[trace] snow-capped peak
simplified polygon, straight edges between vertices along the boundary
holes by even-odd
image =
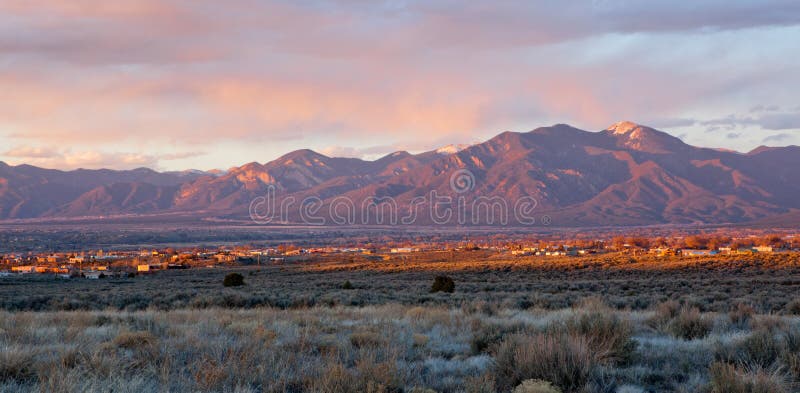
[[[437,149],[436,150],[437,153],[446,155],[449,154],[454,154],[459,152],[469,147],[471,145],[465,144],[450,144]]]
[[[621,135],[630,134],[631,132],[641,128],[641,125],[628,121],[623,121],[616,123],[606,129],[611,132],[615,135]]]

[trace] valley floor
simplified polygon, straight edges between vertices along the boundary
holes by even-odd
[[[487,251],[455,253],[418,253],[381,260],[359,257],[323,256],[271,265],[168,271],[128,278],[89,280],[28,275],[0,278],[0,392],[374,392],[634,393],[639,392],[776,393],[800,391],[800,259],[797,254],[680,259],[622,255],[603,255],[573,258],[512,257]],[[445,275],[456,281],[454,293],[429,293],[435,277]],[[224,287],[222,279],[233,272],[243,275],[244,286]]]

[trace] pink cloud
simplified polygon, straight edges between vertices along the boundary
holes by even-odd
[[[258,144],[278,150],[314,146],[351,146],[360,151],[371,145],[415,146],[421,149],[484,138],[507,129],[524,129],[562,121],[597,130],[621,119],[648,120],[699,116],[689,111],[718,110],[712,106],[735,105],[756,94],[794,102],[797,94],[786,89],[797,81],[795,61],[784,57],[798,44],[778,45],[786,34],[771,29],[799,23],[798,2],[775,0],[769,2],[706,0],[685,8],[662,0],[645,3],[595,2],[591,3],[533,2],[468,3],[445,0],[425,2],[276,2],[248,0],[235,6],[206,0],[145,0],[133,2],[55,1],[35,2],[11,0],[0,2],[0,114],[3,121],[0,137],[24,145],[59,145],[74,151],[145,151],[172,145],[174,150],[213,151],[220,143],[239,144],[239,151]],[[102,156],[73,154],[72,163],[63,155],[59,164],[105,162]],[[758,56],[749,56],[753,42],[762,43]],[[158,163],[145,155],[130,161]],[[752,42],[739,45],[740,34]]]

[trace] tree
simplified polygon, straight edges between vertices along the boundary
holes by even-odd
[[[430,291],[432,293],[439,292],[443,292],[450,293],[454,292],[455,286],[454,282],[451,277],[443,276],[436,276]]]
[[[226,275],[223,281],[223,286],[228,287],[240,286],[244,285],[244,278],[241,274],[237,273],[231,273],[227,275]]]

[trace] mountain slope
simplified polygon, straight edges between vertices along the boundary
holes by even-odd
[[[451,146],[419,154],[395,152],[374,161],[329,157],[310,150],[298,150],[266,163],[251,163],[217,174],[189,172],[160,173],[145,169],[129,171],[56,171],[22,165],[14,167],[0,163],[0,218],[70,217],[127,214],[183,213],[194,215],[247,219],[251,202],[273,189],[278,201],[294,202],[294,211],[287,214],[289,221],[303,221],[299,211],[305,201],[319,205],[317,212],[329,212],[344,200],[353,203],[353,222],[371,224],[376,214],[363,209],[377,198],[391,198],[397,214],[417,212],[414,224],[430,224],[438,221],[431,214],[432,198],[442,197],[465,206],[452,225],[495,224],[490,219],[488,200],[503,202],[509,215],[520,201],[535,201],[534,214],[541,218],[546,214],[554,225],[641,225],[665,223],[732,223],[791,216],[800,209],[799,147],[759,148],[746,154],[691,146],[668,134],[630,122],[621,122],[595,133],[560,124],[523,133],[504,132],[485,142],[468,146]]]

